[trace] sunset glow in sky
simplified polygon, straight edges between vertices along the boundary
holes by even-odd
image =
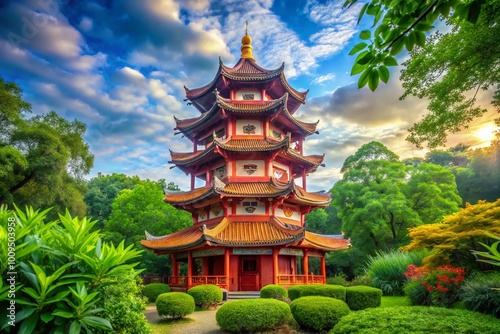
[[[381,85],[375,93],[355,86],[357,78],[349,75],[354,58],[347,55],[352,47],[359,42],[357,35],[366,26],[356,27],[358,8],[348,11],[341,8],[344,1],[201,0],[165,0],[79,1],[33,0],[7,1],[0,1],[0,75],[4,80],[16,82],[23,90],[25,100],[32,103],[35,115],[53,110],[71,120],[76,118],[88,125],[86,139],[95,155],[95,166],[90,174],[117,172],[153,179],[163,178],[176,183],[184,190],[189,187],[189,178],[167,163],[170,159],[169,149],[179,152],[190,151],[192,146],[189,140],[174,135],[174,115],[181,119],[199,116],[198,111],[184,102],[184,85],[192,89],[207,84],[215,76],[220,56],[225,65],[233,67],[240,55],[241,38],[245,32],[245,21],[249,21],[249,33],[253,40],[253,53],[259,65],[269,69],[278,68],[284,60],[288,82],[296,89],[303,91],[309,89],[308,100],[295,115],[300,121],[313,122],[319,119],[319,135],[309,136],[305,143],[305,154],[326,154],[325,166],[309,177],[308,190],[330,189],[341,176],[339,170],[345,158],[367,142],[378,139],[402,158],[425,155],[405,141],[408,128],[426,113],[426,102],[415,98],[399,101],[402,90],[398,77],[398,69],[394,68],[388,85]],[[491,139],[493,111],[461,133],[453,135],[448,139],[448,147],[462,142],[472,146],[487,145]],[[483,94],[478,99],[483,106],[489,106],[489,95]]]

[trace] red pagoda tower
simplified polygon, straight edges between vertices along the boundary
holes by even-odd
[[[247,34],[242,38],[241,57],[232,69],[221,62],[215,77],[209,84],[197,89],[186,89],[187,100],[202,114],[198,117],[182,120],[175,118],[177,131],[193,142],[193,152],[185,153],[171,152],[171,163],[191,177],[191,191],[166,192],[165,202],[190,212],[193,218],[193,226],[169,235],[157,237],[147,233],[142,245],[158,254],[169,254],[172,262],[172,274],[168,284],[175,290],[187,289],[198,284],[214,284],[230,291],[256,291],[268,284],[288,286],[296,284],[324,284],[326,280],[325,252],[349,248],[350,244],[342,235],[328,236],[308,232],[304,224],[304,216],[315,208],[328,206],[331,200],[328,193],[306,191],[306,176],[322,165],[324,155],[303,156],[303,144],[306,137],[315,133],[317,124],[299,121],[293,115],[305,101],[307,92],[298,92],[288,84],[284,74],[284,65],[274,70],[264,69],[257,64],[252,54],[251,37]],[[309,272],[309,257],[321,258],[320,272]],[[180,276],[179,264],[183,262],[187,263],[187,275]],[[202,180],[204,186],[195,188],[196,179]]]

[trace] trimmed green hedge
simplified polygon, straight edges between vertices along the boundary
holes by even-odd
[[[285,300],[288,298],[288,294],[287,290],[283,287],[278,285],[271,284],[264,286],[260,291],[260,297],[263,298],[269,298],[281,300]]]
[[[299,285],[297,286],[293,286],[288,289],[288,296],[292,301],[298,298],[308,296],[321,296],[333,298],[345,301],[346,295],[346,287],[339,285]]]
[[[381,305],[382,291],[381,289],[365,286],[354,286],[346,288],[346,302],[351,310],[361,310],[372,307],[378,307]]]
[[[464,310],[421,306],[405,306],[407,307],[387,308],[372,308],[355,312],[343,317],[340,321],[328,334],[383,334],[406,333],[418,334],[435,333],[452,333],[489,334],[498,333],[500,326],[500,320],[490,316]]]
[[[192,296],[186,293],[180,292],[172,292],[168,293],[162,294],[156,299],[156,306],[159,316],[169,316],[175,318],[180,318],[186,315],[193,313],[195,309],[195,302]]]
[[[347,304],[341,300],[327,297],[317,296],[308,296],[304,297],[301,297],[293,301],[290,305],[291,311],[295,319],[303,329],[316,331],[317,332],[328,330],[337,324],[342,317],[350,313],[350,310]]]
[[[211,304],[220,303],[223,297],[223,293],[220,287],[215,285],[207,284],[205,285],[199,285],[194,287],[190,289],[187,293],[193,297],[196,305],[204,308],[208,308]]]
[[[167,284],[159,283],[152,283],[145,285],[142,292],[145,297],[147,297],[149,302],[155,302],[157,298],[160,294],[167,293],[171,291],[169,286]]]
[[[293,322],[293,318],[289,306],[284,302],[273,299],[249,299],[247,300],[241,300],[231,301],[224,304],[217,310],[216,317],[217,323],[223,330],[234,333],[247,332],[255,332],[259,331],[270,330],[276,327]]]

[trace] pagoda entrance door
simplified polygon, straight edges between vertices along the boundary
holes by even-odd
[[[258,259],[257,256],[240,256],[240,282],[239,291],[256,291],[260,290],[259,287]]]

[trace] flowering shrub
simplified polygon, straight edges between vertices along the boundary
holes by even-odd
[[[429,301],[432,306],[449,307],[458,299],[460,286],[464,279],[465,269],[453,267],[449,265],[438,267],[437,269],[431,270],[421,267],[417,267],[414,265],[410,265],[407,272],[404,273],[410,283],[405,290],[406,294],[411,300],[412,304],[422,305],[428,303],[423,300]],[[419,295],[418,300],[413,300],[415,295]],[[420,293],[414,293],[414,289],[418,289]],[[425,287],[425,292],[422,291]]]

